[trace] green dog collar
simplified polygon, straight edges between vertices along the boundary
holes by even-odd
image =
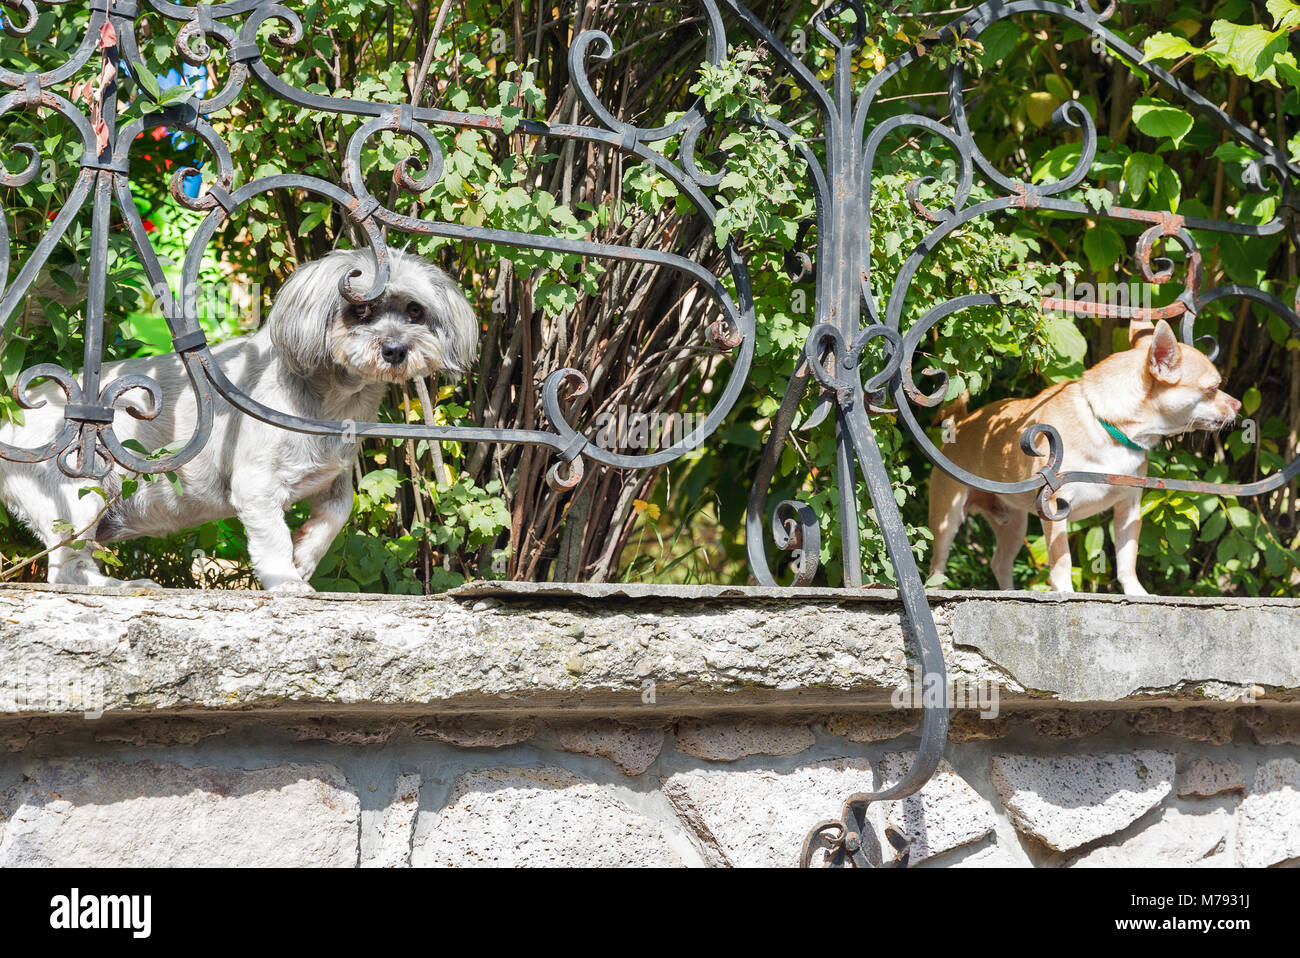
[[[1124,446],[1137,451],[1146,452],[1147,450],[1130,439],[1123,431],[1107,420],[1097,417],[1098,421],[1112,438]]]

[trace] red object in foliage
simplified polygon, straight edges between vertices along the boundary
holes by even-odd
[[[159,141],[167,135],[167,129],[164,127],[157,127],[150,132],[155,141]]]
[[[145,231],[148,233],[154,232],[157,228],[153,221],[148,219],[144,219],[142,224]]]

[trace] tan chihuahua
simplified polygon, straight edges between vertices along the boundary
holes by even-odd
[[[1167,437],[1198,429],[1219,430],[1236,420],[1241,403],[1219,389],[1222,377],[1207,357],[1193,347],[1180,343],[1164,319],[1156,325],[1139,321],[1130,325],[1130,349],[1114,354],[1084,372],[1082,379],[1056,384],[1030,399],[993,402],[966,415],[964,397],[944,412],[951,417],[941,451],[958,466],[984,478],[1010,483],[1032,477],[1048,460],[1026,456],[1019,445],[1023,431],[1036,422],[1055,427],[1064,444],[1061,472],[1076,471],[1146,476],[1147,452]],[[953,539],[968,514],[987,516],[998,539],[992,566],[1000,589],[1011,590],[1014,560],[1024,542],[1029,513],[1037,511],[1037,492],[1003,496],[968,487],[935,468],[931,479],[929,512],[934,541],[931,576],[945,569]],[[1140,488],[1088,483],[1067,483],[1057,493],[1070,504],[1069,520],[1084,519],[1113,508],[1118,581],[1127,595],[1146,595],[1136,575],[1142,492]],[[1053,591],[1073,592],[1066,520],[1043,520]],[[1038,448],[1045,449],[1047,440],[1040,438]]]

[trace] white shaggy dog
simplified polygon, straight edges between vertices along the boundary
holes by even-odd
[[[212,347],[218,367],[244,392],[273,409],[303,417],[356,422],[374,421],[388,384],[438,372],[462,376],[475,354],[478,332],[474,312],[454,282],[438,268],[414,256],[391,251],[389,281],[379,300],[357,307],[341,295],[339,281],[354,271],[354,289],[366,290],[374,280],[374,258],[366,251],[336,251],[293,272],[276,301],[267,322],[257,333]],[[136,537],[165,535],[212,521],[237,515],[246,529],[252,566],[264,589],[305,593],[318,563],[349,517],[353,503],[351,472],[357,452],[356,439],[308,435],[266,424],[238,411],[216,393],[212,436],[200,454],[178,470],[181,495],[167,481],[142,482],[133,496],[115,501],[83,539],[103,543]],[[70,531],[86,528],[105,505],[99,494],[78,495],[94,481],[65,477],[52,460],[31,464],[0,460],[0,501],[50,548],[48,581],[84,585],[121,585],[100,572],[87,549],[62,545]],[[103,382],[131,373],[150,377],[162,387],[163,407],[154,420],[138,420],[124,411],[134,393],[119,401],[112,428],[120,440],[136,439],[148,450],[182,447],[196,431],[196,400],[180,356],[173,354],[113,364],[104,369]],[[47,381],[31,391],[46,403],[27,413],[25,426],[0,425],[0,441],[28,450],[48,442],[65,426],[63,393]],[[291,537],[284,511],[302,499],[310,502],[311,518]],[[121,475],[112,474],[101,485],[112,498],[121,487]]]

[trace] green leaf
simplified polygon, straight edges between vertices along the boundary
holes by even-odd
[[[1211,27],[1211,35],[1215,43],[1205,51],[1215,62],[1253,80],[1276,83],[1273,61],[1280,54],[1286,52],[1288,30],[1271,31],[1260,25],[1241,25],[1217,19]]]
[[[1143,63],[1154,59],[1165,59],[1172,60],[1200,52],[1199,48],[1195,46],[1183,37],[1169,33],[1159,32],[1152,35],[1145,40],[1144,48]]]
[[[1067,317],[1051,316],[1044,323],[1048,343],[1053,354],[1043,372],[1053,381],[1076,378],[1083,373],[1083,360],[1087,351],[1087,341],[1073,321]]]
[[[1260,405],[1262,400],[1262,395],[1260,391],[1257,387],[1252,386],[1245,391],[1242,395],[1242,407],[1247,416],[1253,415]]]
[[[1084,251],[1094,272],[1100,272],[1112,268],[1128,251],[1123,239],[1109,226],[1100,225],[1095,228],[1086,231],[1083,240]]]
[[[1288,0],[1267,0],[1266,7],[1274,21],[1275,28],[1279,30],[1300,26],[1300,5]]]
[[[1150,182],[1160,169],[1164,168],[1164,161],[1159,157],[1148,153],[1136,152],[1129,155],[1125,162],[1123,178],[1128,192],[1135,201],[1140,200]]]
[[[161,96],[160,86],[156,78],[145,65],[137,62],[132,64],[132,74],[150,98],[156,102]]]
[[[1194,124],[1193,118],[1185,111],[1157,98],[1144,97],[1137,100],[1132,109],[1134,124],[1142,132],[1153,137],[1171,139],[1175,145],[1179,145],[1184,137],[1190,132]]]
[[[15,339],[5,345],[3,352],[0,356],[0,373],[3,377],[6,389],[12,389],[14,382],[23,369],[28,342],[24,339]]]
[[[554,283],[543,283],[538,286],[535,299],[549,315],[557,315],[575,306],[578,298],[577,291],[571,285]]]
[[[1260,154],[1256,151],[1235,142],[1231,141],[1220,144],[1213,152],[1212,156],[1221,160],[1228,165],[1244,165],[1258,158]]]
[[[978,40],[984,49],[982,61],[985,66],[992,66],[1012,53],[1021,40],[1023,32],[1018,25],[1008,20],[1002,20],[993,24],[979,36]]]

